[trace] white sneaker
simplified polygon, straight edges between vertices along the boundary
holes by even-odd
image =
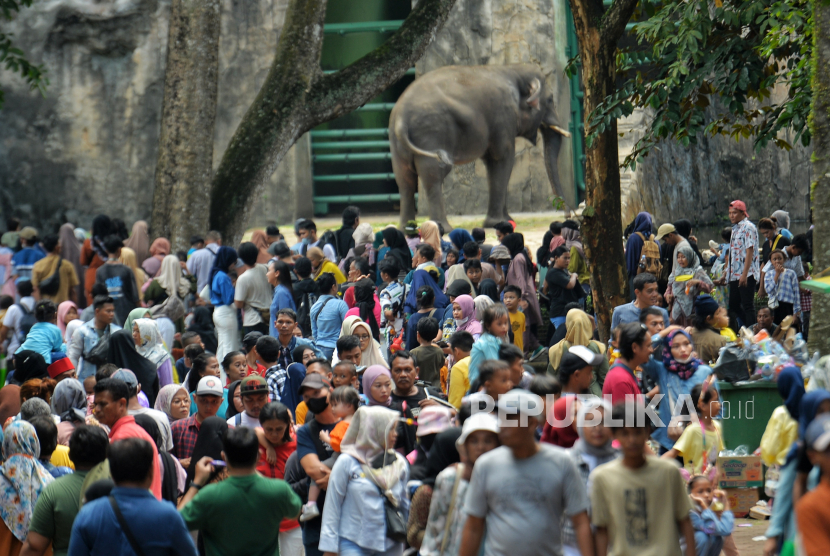
[[[320,516],[320,512],[316,503],[312,501],[307,503],[303,505],[301,514],[299,518],[299,522],[305,522]]]

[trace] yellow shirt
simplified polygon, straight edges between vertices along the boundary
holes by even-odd
[[[515,312],[509,312],[509,318],[514,337],[513,343],[521,350],[524,351],[523,346],[523,337],[526,327],[526,320],[525,315],[521,312],[517,311]]]
[[[706,430],[705,443],[704,445],[701,424],[692,421],[687,426],[679,439],[675,443],[674,448],[683,456],[684,466],[691,475],[703,473],[704,459],[708,453],[709,464],[714,465],[718,454],[724,447],[719,423],[713,420],[714,430]]]
[[[343,283],[347,281],[346,277],[335,264],[329,261],[324,262],[320,271],[314,278],[315,282],[323,273],[332,273],[334,276],[338,285]]]
[[[308,407],[304,401],[301,401],[297,406],[295,411],[296,415],[295,416],[296,423],[299,427],[305,423],[305,419],[308,411]]]
[[[470,387],[469,376],[469,366],[471,358],[468,356],[455,363],[450,371],[450,381],[448,397],[449,402],[457,408],[461,407],[462,398],[466,395]]]
[[[69,447],[61,445],[57,445],[56,449],[53,452],[50,459],[50,462],[57,467],[63,466],[72,468],[74,470],[74,466],[73,462],[69,459]]]

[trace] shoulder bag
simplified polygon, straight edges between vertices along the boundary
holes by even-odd
[[[110,334],[110,326],[108,326],[96,345],[92,347],[89,351],[83,355],[85,361],[86,361],[93,365],[98,366],[106,364],[108,361]]]
[[[38,289],[42,295],[53,296],[57,294],[60,287],[60,273],[62,266],[63,259],[61,255],[58,262],[56,269],[53,274],[38,284]]]
[[[134,535],[130,529],[120,510],[114,496],[109,496],[108,499],[122,531],[126,536],[131,547],[137,556],[144,556],[145,554]]]
[[[364,464],[362,467],[366,476],[378,489],[380,495],[384,503],[384,510],[386,526],[386,536],[393,541],[401,543],[405,543],[407,539],[407,521],[402,510],[389,499],[385,494],[383,489],[379,486],[375,480],[374,475],[370,467]]]

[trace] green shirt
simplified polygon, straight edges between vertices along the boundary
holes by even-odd
[[[29,530],[51,539],[54,552],[54,556],[67,556],[71,531],[74,520],[80,509],[80,496],[81,488],[88,471],[77,471],[59,478],[45,487],[38,498],[30,522]]]
[[[258,474],[239,477],[229,477],[224,481],[206,486],[180,512],[189,530],[200,530],[204,536],[206,556],[279,556],[279,531],[281,519],[297,517],[301,508],[301,500],[284,480],[266,478]]]

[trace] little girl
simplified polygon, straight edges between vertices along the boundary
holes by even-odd
[[[504,343],[509,343],[508,336],[510,326],[508,310],[501,302],[486,308],[482,320],[483,332],[480,337],[473,345],[469,367],[469,381],[471,385],[476,384],[479,377],[479,371],[482,364],[488,360],[498,360],[500,346]]]
[[[800,316],[801,310],[800,302],[799,283],[796,273],[792,270],[784,267],[785,258],[783,251],[775,249],[770,256],[770,262],[767,266],[771,266],[770,270],[764,275],[764,285],[768,298],[768,306],[773,314],[773,323],[777,325],[781,323],[785,317],[792,315]]]
[[[340,386],[333,390],[330,397],[332,413],[340,420],[330,434],[324,430],[320,430],[320,440],[324,443],[330,445],[335,453],[332,457],[322,462],[325,465],[331,469],[340,453],[341,443],[360,404],[360,397],[357,390],[349,386]],[[314,481],[310,481],[308,496],[308,502],[302,507],[302,511],[299,521],[304,522],[321,515],[317,505],[320,489]]]
[[[673,459],[681,455],[684,462],[684,468],[689,475],[702,474],[707,474],[714,465],[719,452],[724,449],[719,425],[713,419],[720,411],[721,405],[719,399],[719,394],[714,385],[714,375],[710,375],[702,384],[695,385],[691,391],[691,399],[695,406],[697,414],[697,419],[693,418],[675,444],[673,448],[664,454],[662,458]]]
[[[731,540],[731,536],[734,525],[734,517],[729,508],[725,492],[721,490],[714,490],[712,481],[708,477],[701,475],[696,475],[688,481],[688,489],[694,507],[690,514],[691,522],[695,532],[694,537],[698,556],[719,556],[727,539]]]
[[[711,292],[714,286],[711,280],[700,264],[696,254],[687,244],[678,248],[677,259],[678,270],[674,277],[670,289],[667,293],[667,300],[673,303],[671,311],[672,322],[684,327],[691,324],[691,316],[693,312],[694,299],[698,294]]]

